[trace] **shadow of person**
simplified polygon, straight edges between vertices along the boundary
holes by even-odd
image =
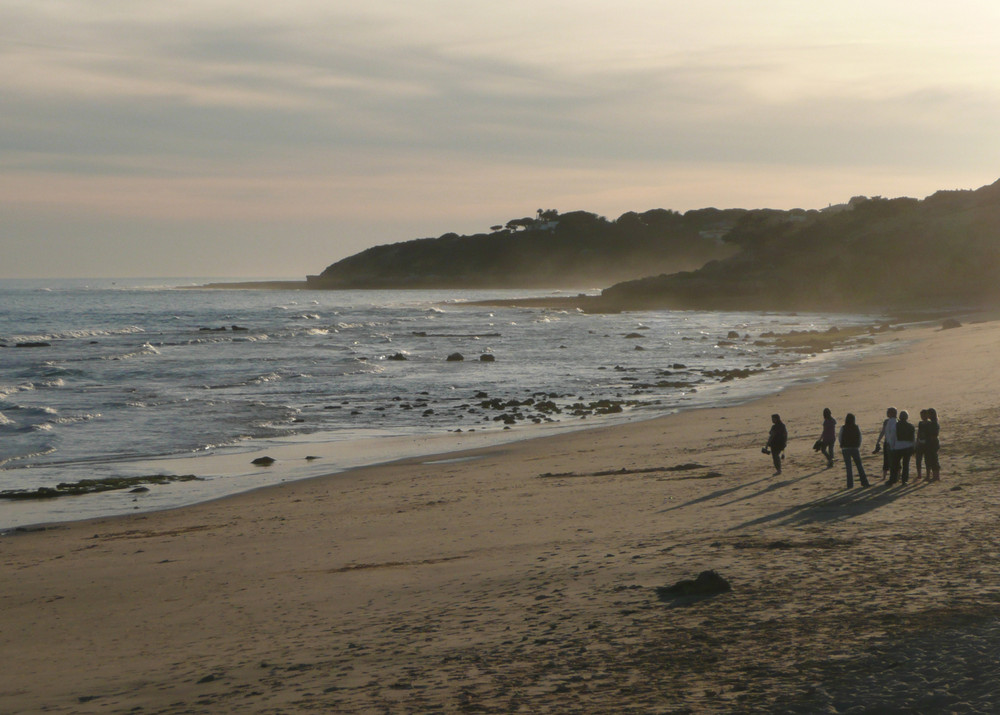
[[[765,488],[759,490],[751,494],[745,495],[721,504],[718,506],[726,506],[756,498],[777,490],[783,488],[796,484],[812,477],[826,473],[826,468],[824,467],[816,471],[794,478],[768,484]],[[756,483],[770,480],[758,480]]]
[[[868,488],[844,489],[806,503],[793,505],[770,514],[730,527],[730,531],[770,524],[781,526],[801,526],[840,521],[858,517],[893,502],[902,497],[924,488],[926,485],[910,484],[905,486],[882,484]]]
[[[658,511],[657,513],[666,513],[721,498],[728,495],[749,487],[765,482],[770,480],[767,478],[763,478],[745,484],[741,484],[731,487],[717,490],[708,494],[695,498],[681,504],[669,507]]]

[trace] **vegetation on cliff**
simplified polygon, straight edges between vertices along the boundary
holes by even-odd
[[[666,274],[621,283],[606,289],[598,300],[602,309],[669,308],[726,308],[839,310],[989,305],[1000,301],[1000,182],[974,191],[941,191],[923,200],[907,198],[889,199],[856,197],[847,205],[820,212],[747,212],[724,240],[741,249],[725,260],[713,261],[695,271]]]
[[[582,211],[564,214],[539,209],[537,215],[492,227],[492,234],[452,235],[374,247],[329,266],[321,275],[308,277],[309,288],[430,288],[575,287],[612,284],[598,297],[580,299],[582,308],[596,311],[659,308],[816,310],[917,309],[1000,304],[1000,181],[974,191],[940,191],[922,200],[855,197],[850,202],[822,210],[704,209],[682,213],[662,209],[625,214],[613,221]]]
[[[536,216],[510,220],[505,226],[492,226],[492,233],[463,236],[452,233],[443,236],[374,247],[330,265],[320,275],[308,277],[309,288],[431,288],[580,287],[609,284],[653,274],[694,269],[711,260],[727,257],[739,249],[719,240],[749,212],[741,209],[722,210],[707,208],[682,214],[662,208],[641,213],[629,212],[612,221],[592,213],[582,211],[560,214],[554,210],[539,209]]]

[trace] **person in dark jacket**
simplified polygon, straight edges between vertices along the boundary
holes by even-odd
[[[895,427],[895,432],[892,447],[892,467],[889,484],[894,484],[898,479],[905,486],[908,482],[910,461],[914,451],[916,429],[908,420],[908,413],[904,410],[898,413],[898,421]],[[888,435],[886,441],[889,441]]]
[[[940,465],[938,453],[940,448],[939,437],[940,428],[936,411],[933,407],[927,410],[929,423],[924,451],[925,463],[928,481],[940,481]]]
[[[824,408],[823,413],[823,425],[820,438],[822,454],[827,458],[827,467],[832,467],[834,460],[834,446],[836,442],[836,419],[832,417],[832,413],[830,408]]]
[[[930,422],[927,408],[920,410],[920,421],[917,425],[916,430],[916,442],[914,450],[914,459],[916,471],[916,480],[919,482],[922,476],[921,470],[924,459],[928,438],[932,423]],[[928,464],[928,481],[931,477],[930,468]]]
[[[767,443],[763,451],[771,455],[775,469],[775,475],[781,474],[781,456],[787,445],[788,436],[787,429],[781,419],[779,414],[776,413],[771,415],[772,423]]]
[[[840,429],[839,440],[846,470],[847,488],[852,489],[854,485],[853,481],[852,462],[856,464],[862,489],[870,486],[862,464],[860,450],[862,442],[862,436],[853,413],[847,413],[844,424]]]

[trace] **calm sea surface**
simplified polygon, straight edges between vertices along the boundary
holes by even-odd
[[[31,489],[96,477],[194,473],[206,481],[154,486],[141,495],[119,492],[32,502],[0,501],[0,527],[177,506],[278,481],[327,473],[364,463],[526,437],[541,432],[658,415],[686,407],[741,400],[821,375],[839,355],[803,356],[779,350],[760,334],[873,323],[877,316],[671,311],[594,315],[561,311],[470,306],[471,300],[545,294],[541,292],[329,291],[221,291],[177,289],[209,280],[165,279],[154,281],[0,281],[0,490]],[[259,453],[279,453],[295,445],[322,458],[280,462],[264,470],[248,463]],[[731,370],[752,370],[750,378],[723,380]],[[464,361],[446,360],[458,352]]]

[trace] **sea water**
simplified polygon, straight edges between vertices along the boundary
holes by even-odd
[[[762,335],[873,323],[879,316],[741,312],[647,311],[592,315],[573,310],[481,306],[474,302],[530,295],[564,295],[542,291],[315,291],[207,290],[194,287],[211,279],[0,281],[0,490],[30,490],[99,477],[195,474],[201,481],[154,485],[141,494],[119,492],[27,502],[0,500],[0,527],[173,507],[285,480],[325,474],[368,463],[458,449],[616,420],[650,417],[684,408],[744,400],[821,374],[832,355],[790,354]],[[251,458],[265,453],[282,457],[269,468],[252,466]],[[731,379],[733,370],[750,370],[750,377]]]

